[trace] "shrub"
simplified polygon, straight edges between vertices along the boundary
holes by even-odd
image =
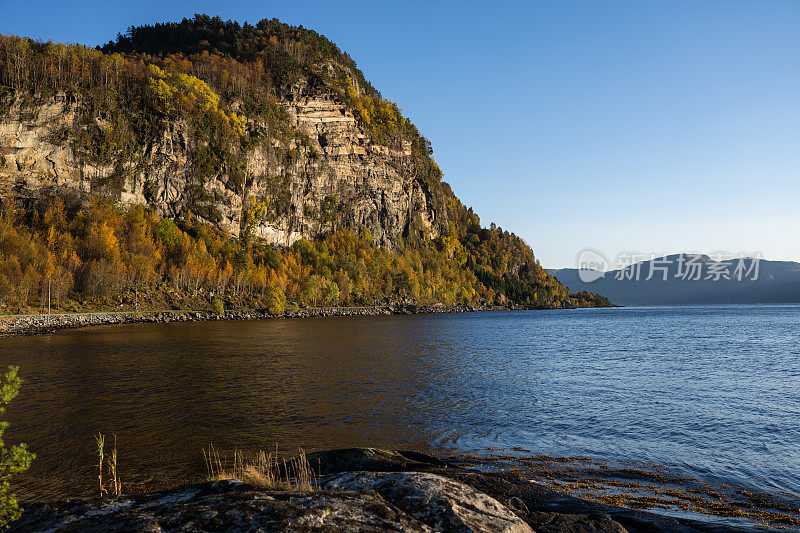
[[[22,472],[28,469],[35,455],[27,451],[26,445],[22,444],[6,447],[2,439],[2,435],[9,426],[8,422],[0,421],[0,528],[6,527],[20,516],[22,511],[15,496],[10,490],[10,478],[14,475]],[[5,406],[16,397],[23,381],[18,375],[18,367],[10,366],[0,387],[0,415],[5,414]]]
[[[218,298],[215,297],[212,301],[211,303],[212,311],[218,315],[220,315],[224,313],[224,304],[222,300]]]

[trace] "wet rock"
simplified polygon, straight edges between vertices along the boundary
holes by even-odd
[[[536,527],[536,531],[544,533],[626,533],[627,531],[623,526],[613,520],[607,515],[594,513],[590,514],[564,514],[539,512],[528,515],[528,521]]]
[[[410,471],[423,471],[432,467],[447,467],[446,463],[433,456],[418,452],[394,451],[376,448],[346,448],[310,453],[308,457],[309,463],[315,465],[317,472],[322,475],[346,472],[364,471],[377,472]]]

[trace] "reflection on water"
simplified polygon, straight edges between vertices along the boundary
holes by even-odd
[[[117,434],[123,481],[155,486],[202,475],[202,449],[212,443],[222,451],[272,449],[277,442],[283,450],[368,446],[456,452],[480,451],[495,446],[523,446],[537,452],[666,463],[697,477],[751,483],[763,489],[797,491],[800,486],[800,390],[800,307],[733,307],[630,309],[482,313],[449,315],[127,325],[68,331],[49,336],[0,339],[0,365],[19,364],[27,383],[9,410],[8,442],[26,441],[39,457],[19,490],[28,498],[92,494],[95,484],[93,433]]]

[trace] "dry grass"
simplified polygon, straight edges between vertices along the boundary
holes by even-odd
[[[118,476],[117,469],[117,448],[116,435],[114,435],[114,448],[106,459],[104,452],[105,437],[102,433],[98,432],[95,439],[99,459],[98,466],[99,490],[101,498],[109,492],[104,483],[103,478],[103,471],[104,463],[107,463],[108,470],[111,477],[110,484],[112,495],[117,496],[122,495],[122,484]]]
[[[114,436],[114,447],[108,460],[108,465],[111,478],[111,491],[113,495],[118,496],[122,495],[122,484],[118,476],[117,469],[117,439],[115,434]]]
[[[209,480],[214,481],[236,479],[263,488],[297,491],[313,491],[318,487],[317,477],[312,468],[303,449],[300,449],[298,455],[288,459],[278,456],[277,446],[274,454],[261,451],[252,458],[246,458],[243,452],[236,450],[231,460],[227,461],[222,460],[217,450],[211,445],[208,450],[203,449]]]
[[[99,431],[95,438],[99,460],[98,467],[99,489],[101,499],[107,491],[104,487],[103,480],[104,451],[104,436]]]

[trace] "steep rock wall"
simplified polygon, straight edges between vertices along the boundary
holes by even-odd
[[[75,151],[63,132],[88,127],[77,122],[78,102],[63,94],[49,97],[34,106],[23,105],[19,99],[10,102],[0,116],[0,195],[27,197],[44,190],[71,191],[109,195],[121,203],[149,205],[164,217],[186,216],[187,210],[238,237],[245,225],[244,209],[258,202],[270,208],[246,230],[272,244],[289,245],[301,238],[314,238],[338,226],[369,230],[376,242],[391,247],[399,237],[414,231],[436,236],[446,222],[444,210],[421,180],[416,179],[408,168],[410,149],[405,142],[401,151],[371,141],[348,108],[325,93],[301,96],[281,102],[297,135],[287,139],[273,136],[246,152],[245,186],[236,187],[226,173],[202,178],[204,204],[200,210],[191,200],[194,174],[190,153],[191,144],[197,142],[185,121],[173,121],[120,170],[119,165],[93,162]],[[93,126],[101,129],[112,127],[98,115]]]

